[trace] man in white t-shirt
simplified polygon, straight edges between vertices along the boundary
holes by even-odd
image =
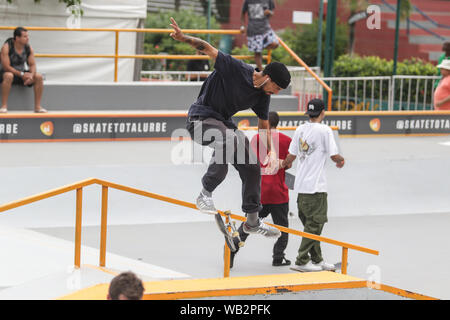
[[[308,109],[306,113],[309,117],[309,122],[302,124],[297,128],[290,144],[288,157],[281,163],[282,168],[289,167],[298,156],[294,191],[298,193],[297,199],[299,216],[304,226],[304,232],[320,235],[324,225],[327,221],[327,184],[325,172],[325,164],[328,157],[335,162],[338,168],[343,168],[345,161],[339,152],[331,127],[321,123],[325,116],[324,102],[319,99],[312,99],[308,104]],[[334,265],[327,263],[323,260],[319,241],[303,237],[295,264],[297,269],[304,272],[328,270],[334,270]]]

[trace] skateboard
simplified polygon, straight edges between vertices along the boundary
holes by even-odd
[[[335,270],[330,270],[328,271],[336,272],[339,270],[341,270],[342,266],[342,262],[338,262],[334,264],[334,266]],[[294,267],[289,268],[294,271],[301,272],[309,272],[307,271],[303,271],[299,269],[298,270],[298,266],[294,266]],[[322,271],[326,271],[328,270],[320,270]],[[348,268],[348,264],[347,262],[347,266]]]
[[[243,247],[244,243],[241,239],[238,231],[236,227],[235,221],[232,221],[230,216],[231,212],[229,211],[225,211],[224,213],[228,218],[228,222],[226,225],[220,213],[216,213],[215,215],[215,219],[219,229],[222,233],[224,235],[225,239],[227,245],[231,251],[232,252],[236,252],[237,250],[234,240],[234,238],[237,238],[237,242],[239,247]],[[230,227],[231,231],[229,229]]]
[[[293,190],[294,188],[295,179],[295,175],[291,174],[287,172],[285,172],[285,183],[288,188],[288,189]]]

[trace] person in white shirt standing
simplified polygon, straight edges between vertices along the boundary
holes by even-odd
[[[312,99],[308,104],[308,109],[306,113],[309,117],[309,121],[299,126],[296,130],[289,147],[289,154],[281,164],[282,168],[289,167],[298,156],[294,189],[298,194],[297,200],[299,217],[304,227],[304,232],[320,235],[324,225],[327,221],[327,182],[325,172],[325,163],[329,156],[339,169],[344,166],[345,160],[339,153],[337,145],[330,127],[321,123],[325,116],[325,109],[324,102],[319,99]],[[303,237],[295,263],[298,270],[303,272],[329,270],[334,270],[334,265],[327,263],[323,260],[319,241]]]

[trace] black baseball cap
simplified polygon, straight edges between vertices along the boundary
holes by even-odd
[[[269,75],[272,81],[276,83],[280,88],[286,89],[290,83],[291,79],[291,76],[289,72],[284,64],[279,62],[271,62],[264,68],[263,73],[265,75]]]
[[[309,101],[307,105],[307,110],[305,114],[307,114],[311,116],[318,116],[325,108],[324,102],[320,99],[313,99]]]

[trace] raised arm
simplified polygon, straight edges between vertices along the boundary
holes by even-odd
[[[218,50],[211,45],[207,42],[203,40],[198,38],[185,35],[181,30],[174,19],[174,18],[170,17],[171,23],[170,25],[174,30],[170,35],[173,39],[178,41],[187,43],[197,50],[198,50],[211,58],[215,60],[218,54]]]

